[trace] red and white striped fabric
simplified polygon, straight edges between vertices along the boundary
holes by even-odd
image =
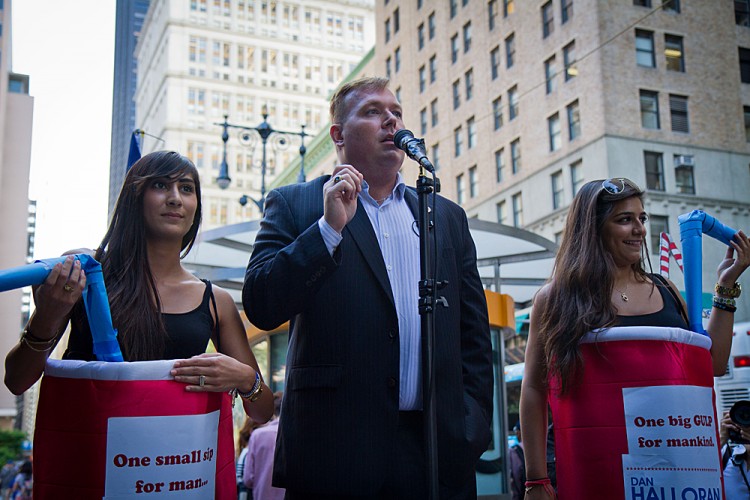
[[[643,327],[617,327],[587,335],[581,347],[585,367],[579,382],[565,396],[560,396],[558,380],[550,380],[550,397],[554,426],[558,494],[561,500],[631,500],[651,498],[722,498],[722,483],[709,337],[677,328]],[[704,496],[689,496],[695,491]]]
[[[172,381],[169,373],[174,361],[125,362],[117,363],[49,360],[41,384],[34,440],[34,498],[46,499],[71,498],[82,500],[118,499],[150,497],[169,498],[234,498],[236,494],[232,421],[230,399],[227,393],[187,393],[183,384]]]
[[[669,258],[671,254],[681,271],[684,271],[682,254],[670,237],[668,233],[664,232],[660,232],[660,273],[664,278],[669,278]]]

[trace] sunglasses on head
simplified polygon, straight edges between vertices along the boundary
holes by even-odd
[[[641,190],[630,181],[626,179],[622,178],[612,178],[602,181],[601,188],[607,192],[612,195],[616,195],[624,191],[627,184],[639,191]]]

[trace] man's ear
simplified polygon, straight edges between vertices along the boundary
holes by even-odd
[[[329,130],[329,134],[336,147],[339,148],[343,147],[344,143],[342,130],[342,126],[338,124],[332,124]]]

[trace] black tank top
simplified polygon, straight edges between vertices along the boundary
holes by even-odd
[[[209,280],[202,280],[206,285],[201,303],[194,310],[184,313],[161,313],[168,336],[164,352],[160,359],[185,359],[205,352],[214,327],[214,322],[210,310],[211,306],[212,286]],[[70,337],[63,359],[73,359],[89,361],[94,361],[92,336],[85,313],[81,306],[82,317],[81,321],[72,321]]]
[[[681,312],[683,307],[672,294],[668,288],[669,286],[660,275],[650,274],[649,275],[661,295],[664,304],[662,309],[656,312],[642,315],[624,316],[617,315],[617,326],[642,326],[675,327],[689,329],[689,327]]]

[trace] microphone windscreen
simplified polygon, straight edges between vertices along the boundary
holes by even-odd
[[[413,133],[407,129],[401,129],[394,134],[393,141],[398,147],[402,147],[402,142],[403,142],[414,137]]]

